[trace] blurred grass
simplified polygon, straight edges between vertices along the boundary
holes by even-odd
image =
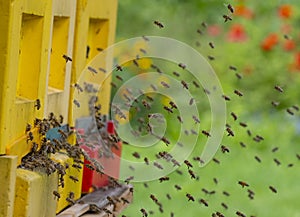
[[[292,116],[288,115],[285,109],[295,104],[300,104],[300,72],[290,72],[289,68],[294,58],[294,54],[299,51],[300,40],[298,27],[300,22],[298,1],[228,1],[233,5],[242,4],[250,8],[256,14],[251,20],[235,16],[232,22],[224,24],[222,15],[228,13],[224,3],[218,0],[205,1],[193,0],[188,1],[178,0],[153,1],[119,0],[117,40],[144,35],[157,35],[171,37],[190,44],[204,56],[213,55],[217,60],[210,61],[221,82],[225,94],[230,96],[232,100],[227,103],[227,122],[235,133],[235,137],[224,136],[222,143],[230,148],[230,153],[223,154],[220,149],[215,157],[222,163],[210,162],[206,167],[201,168],[191,159],[195,156],[199,156],[206,140],[204,136],[200,135],[195,149],[189,159],[194,165],[193,169],[198,176],[200,180],[191,180],[185,165],[181,166],[178,170],[183,171],[182,176],[175,172],[169,175],[170,181],[165,182],[153,181],[147,183],[148,189],[141,183],[134,183],[134,202],[122,213],[128,217],[142,216],[140,209],[152,210],[155,216],[170,216],[171,211],[177,216],[211,216],[212,212],[220,211],[226,216],[236,216],[235,212],[239,210],[249,216],[272,216],[276,217],[289,216],[295,217],[300,216],[300,204],[299,200],[300,190],[299,180],[300,178],[299,161],[295,155],[300,152],[299,112]],[[194,88],[190,88],[190,92],[202,101],[197,103],[201,120],[201,130],[210,128],[210,113],[206,95]],[[129,145],[124,145],[122,157],[129,160],[137,161],[131,154],[137,150],[143,159],[146,156],[152,159],[158,151],[169,150],[173,146],[167,147],[163,144],[158,144],[146,151]],[[175,141],[178,135],[178,121],[161,109],[161,98],[157,98],[159,104],[153,104],[153,110],[147,112],[162,112],[167,120],[168,126],[167,137]],[[248,38],[246,42],[238,43],[228,42],[227,37],[228,32],[233,24],[241,24],[245,29]],[[296,47],[293,51],[284,51],[281,47],[284,40],[281,28],[285,23],[291,26],[290,36],[295,39]],[[279,34],[279,44],[270,52],[261,51],[260,45],[263,39],[271,32]],[[218,25],[222,31],[219,36],[210,36],[204,28],[205,35],[198,35],[196,31],[204,20],[209,25]],[[288,20],[281,20],[277,15],[277,10],[280,5],[286,3],[291,4],[293,8],[293,17]],[[240,180],[246,181],[255,193],[253,201],[247,197],[247,188],[243,188],[236,183]],[[155,64],[171,75],[174,65],[155,60]],[[160,213],[156,204],[149,198],[150,194],[154,194],[162,204],[164,212]],[[231,65],[236,66],[243,79],[239,80],[235,77],[234,73],[227,68]],[[141,112],[136,117],[132,116],[132,125],[138,127],[137,118],[148,114]],[[153,20],[159,20],[165,25],[165,29],[159,29],[153,24]],[[257,143],[251,138],[257,134],[264,136],[264,141]],[[284,86],[284,94],[279,93],[273,89],[276,84]],[[185,193],[191,193],[195,198],[196,202],[188,202]],[[128,66],[127,77],[133,76],[138,72]],[[202,188],[217,191],[212,195],[204,195]],[[210,204],[207,208],[196,201],[202,198]],[[233,93],[235,89],[242,91],[245,95],[240,98]],[[275,108],[270,105],[272,100],[281,102],[279,107]],[[238,119],[235,123],[230,114],[232,110],[238,115]],[[270,185],[276,187],[279,193],[275,194],[269,190]],[[240,127],[238,122],[247,122],[248,129]],[[210,41],[214,42],[216,48],[212,50],[208,45]],[[281,161],[281,165],[277,166],[274,161],[274,157]],[[182,186],[181,192],[175,189],[174,184]],[[220,203],[228,204],[229,209],[225,210]],[[262,162],[258,163],[253,157],[259,156]],[[275,147],[279,147],[278,151],[274,153],[270,151]],[[230,192],[230,197],[224,196],[223,191]],[[249,137],[246,130],[250,129],[253,135]],[[191,80],[191,75],[185,75],[184,79]],[[213,177],[219,180],[217,186],[213,181]],[[246,148],[241,147],[240,142],[245,142]],[[201,43],[200,48],[195,45],[196,41]],[[172,196],[171,200],[167,199],[166,194]],[[122,173],[129,168],[121,168]],[[293,164],[292,168],[287,166]]]

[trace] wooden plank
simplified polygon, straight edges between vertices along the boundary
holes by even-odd
[[[127,200],[130,204],[133,196],[130,191],[131,185],[121,185],[123,186],[113,188],[109,187],[102,188],[92,193],[86,195],[76,202],[76,204],[67,209],[58,215],[56,217],[80,217],[78,216],[85,217],[107,217],[110,212],[115,216],[121,213],[123,209],[125,209],[129,204],[123,201]],[[108,199],[108,197],[112,198],[115,204],[112,204]]]

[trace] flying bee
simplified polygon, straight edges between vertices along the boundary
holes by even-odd
[[[156,195],[151,194],[150,197],[153,202],[158,203],[158,199],[154,196]]]
[[[131,154],[133,155],[133,156],[138,159],[140,158],[140,154],[137,152],[135,152]]]
[[[77,83],[75,83],[74,86],[78,91],[78,93],[81,92],[83,92],[83,88]]]
[[[225,100],[226,101],[230,101],[230,97],[225,95],[222,95],[222,96]]]
[[[161,85],[166,88],[170,88],[170,87],[166,82],[162,81],[161,80]]]
[[[218,164],[220,164],[220,162],[217,158],[213,158],[213,161]]]
[[[142,100],[142,103],[145,108],[150,109],[151,107],[149,103],[145,100]]]
[[[232,112],[230,113],[234,120],[235,121],[236,121],[238,117],[237,116],[234,112]]]
[[[184,160],[184,163],[187,165],[188,169],[193,167],[193,166],[188,160]]]
[[[143,217],[148,217],[148,215],[147,211],[143,208],[141,210],[140,208],[141,214],[142,212]]]
[[[276,85],[274,86],[275,90],[276,90],[282,93],[284,92],[283,88],[278,85]]]
[[[242,217],[246,217],[246,215],[239,211],[236,211],[236,215]]]
[[[286,111],[288,114],[293,115],[294,115],[294,112],[289,108],[287,108]]]
[[[190,107],[194,102],[195,101],[194,98],[191,98],[189,102]]]
[[[261,163],[261,159],[257,156],[253,157],[260,163]]]
[[[227,5],[228,10],[232,13],[234,13],[234,9],[232,5],[230,4]]]
[[[88,66],[88,69],[93,75],[98,73],[96,69],[90,66]]]
[[[99,67],[99,71],[100,71],[104,73],[108,72],[107,71],[106,69]]]
[[[177,190],[181,190],[182,189],[179,185],[175,184],[174,186]]]
[[[191,194],[187,193],[186,196],[188,199],[188,201],[193,201],[194,203],[195,200],[193,196]]]
[[[238,181],[238,184],[242,186],[244,189],[245,185],[247,187],[249,187],[249,184],[243,181]]]
[[[186,67],[186,65],[182,63],[179,63],[178,65],[180,68],[185,69]]]
[[[53,190],[55,191],[53,191],[54,199],[57,199],[57,202],[59,200],[61,196],[58,191]]]
[[[133,62],[135,66],[139,67],[139,65],[136,58],[135,60],[134,58]]]
[[[199,88],[200,87],[198,83],[196,81],[192,81],[192,82],[196,88]]]
[[[116,74],[116,78],[121,81],[123,81],[123,78],[121,76],[117,75]]]
[[[233,137],[234,136],[234,132],[230,129],[232,128],[227,127],[226,130],[228,132],[227,136],[232,136]]]
[[[221,192],[226,196],[229,197],[231,195],[226,191]]]
[[[208,89],[204,88],[203,89],[204,93],[208,95],[209,93],[210,95],[210,91]]]
[[[73,59],[65,54],[62,56],[65,60],[67,64],[68,61],[73,61],[71,60]]]
[[[228,208],[228,206],[224,203],[222,201],[221,205],[223,208],[227,210]]]
[[[272,101],[271,104],[275,107],[277,107],[280,103],[281,102]]]
[[[243,127],[247,127],[247,124],[243,122],[240,122],[239,125]]]
[[[252,136],[252,134],[250,130],[248,128],[247,132],[248,136]]]
[[[273,159],[277,166],[281,165],[281,162],[276,158]]]
[[[209,42],[209,46],[213,49],[215,48],[214,44],[211,42]]]
[[[273,153],[277,151],[278,151],[279,148],[278,147],[274,147],[272,150]]]
[[[297,111],[299,111],[299,107],[297,105],[293,105],[292,108]]]
[[[201,29],[197,29],[197,33],[200,33],[198,34],[203,35],[203,31]]]
[[[77,182],[79,181],[78,178],[75,177],[71,175],[69,175],[69,178],[76,183]]]
[[[80,107],[80,103],[75,99],[74,98],[73,103],[79,108]]]
[[[149,41],[149,38],[145,37],[147,36],[142,36],[143,40],[148,41]]]
[[[149,161],[147,157],[146,158],[145,156],[144,161],[147,165],[149,165]]]
[[[146,94],[147,99],[148,99],[153,102],[154,100],[151,96],[147,95]]]
[[[227,153],[225,152],[229,153],[230,152],[229,148],[223,145],[221,145],[221,150],[223,153]]]
[[[192,117],[195,122],[195,124],[200,124],[200,120],[194,115]]]
[[[215,57],[214,57],[210,55],[206,56],[208,57],[208,59],[212,61],[215,60]]]
[[[171,107],[172,110],[174,108],[177,109],[177,105],[172,101],[169,102],[169,103]]]
[[[234,93],[239,96],[241,96],[239,97],[243,96],[243,93],[238,90],[234,90]]]
[[[190,168],[188,171],[191,177],[191,179],[196,179],[196,177],[194,173]]]
[[[171,161],[173,164],[173,166],[180,166],[179,162],[175,159],[172,159]],[[176,172],[178,172],[177,169]]]
[[[207,23],[205,22],[203,22],[201,23],[202,27],[206,28],[207,27]]]
[[[174,76],[179,77],[180,75],[178,72],[174,71],[173,70],[173,75],[176,75]]]
[[[169,113],[173,113],[173,110],[170,108],[166,106],[162,107]]]
[[[273,193],[277,193],[277,191],[273,186],[269,186],[269,188]]]
[[[237,68],[234,66],[229,66],[229,69],[233,71],[237,71]]]
[[[34,108],[35,106],[37,110],[40,110],[41,106],[41,104],[40,99],[36,99],[35,102]]]
[[[182,80],[181,83],[183,86],[183,88],[188,89],[189,89],[188,84],[186,82]]]
[[[154,162],[153,165],[159,169],[163,170],[163,168],[158,162]]]
[[[170,178],[167,176],[159,178],[160,183],[164,181],[169,181]]]
[[[207,207],[208,207],[208,205],[207,201],[201,198],[199,201],[199,203],[201,203]]]
[[[166,137],[162,137],[161,140],[162,141],[168,146],[170,143],[170,142]]]
[[[208,131],[202,130],[202,134],[203,134],[207,137],[211,137],[210,133]]]
[[[183,121],[181,117],[179,116],[177,116],[177,120],[178,119],[180,123],[183,123]]]
[[[242,79],[242,75],[239,73],[235,73],[235,75],[238,79]]]
[[[155,22],[154,20],[154,24],[160,28],[164,28],[164,26],[161,22],[156,20]]]
[[[227,21],[232,21],[232,18],[231,17],[227,15],[223,15],[224,21],[225,24]]]

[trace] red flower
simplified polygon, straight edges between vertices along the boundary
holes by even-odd
[[[231,26],[227,36],[229,41],[234,42],[243,42],[243,41],[247,40],[247,36],[243,26],[240,24],[235,24]]]
[[[236,7],[235,5],[235,10],[234,14],[237,16],[239,16],[244,17],[248,19],[252,19],[254,15],[253,11],[245,6],[246,5],[237,5]]]
[[[292,6],[287,4],[283,4],[285,5],[281,5],[278,10],[278,13],[279,17],[283,18],[284,19],[290,18],[292,14]]]
[[[298,53],[295,53],[294,59],[294,63],[292,65],[292,70],[300,70],[300,52],[296,52]]]
[[[270,34],[265,38],[261,44],[261,48],[266,51],[270,51],[277,43],[278,45],[278,38],[277,34],[273,33]]]
[[[295,47],[296,46],[294,41],[292,40],[286,40],[283,45],[283,49],[287,51],[290,51],[294,49]]]
[[[210,25],[207,30],[209,35],[213,36],[217,36],[221,33],[221,29],[219,25]]]

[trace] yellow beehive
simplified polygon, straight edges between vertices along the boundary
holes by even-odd
[[[80,181],[76,183],[70,180],[65,179],[65,189],[57,188],[57,174],[49,176],[26,170],[16,169],[22,158],[31,150],[31,143],[26,143],[27,137],[24,131],[27,123],[33,124],[34,119],[47,117],[50,112],[63,115],[65,124],[74,125],[75,121],[72,117],[73,103],[73,91],[72,84],[76,83],[78,77],[88,62],[99,52],[99,48],[103,49],[113,43],[115,31],[117,0],[49,0],[45,1],[35,0],[0,0],[1,7],[0,20],[0,27],[1,31],[0,38],[0,156],[0,168],[1,174],[7,174],[0,179],[1,190],[0,195],[0,216],[51,216],[60,211],[68,205],[65,199],[68,192],[73,191],[77,200],[81,195],[81,186],[82,172],[74,168],[67,170],[68,175],[76,176]],[[109,80],[101,93],[101,102],[104,114],[108,112],[110,92]],[[64,155],[57,154],[52,158],[61,162],[72,162],[69,158]],[[54,188],[62,194],[62,199],[57,203],[52,194]],[[67,62],[62,58],[64,54],[73,58],[73,62]],[[41,103],[41,109],[37,110],[34,106],[37,98]],[[37,134],[37,129],[32,129],[36,142],[40,139]],[[86,55],[86,46],[90,46],[90,53],[88,59]],[[40,204],[40,208],[36,210],[36,204]],[[43,207],[47,207],[46,211]]]

